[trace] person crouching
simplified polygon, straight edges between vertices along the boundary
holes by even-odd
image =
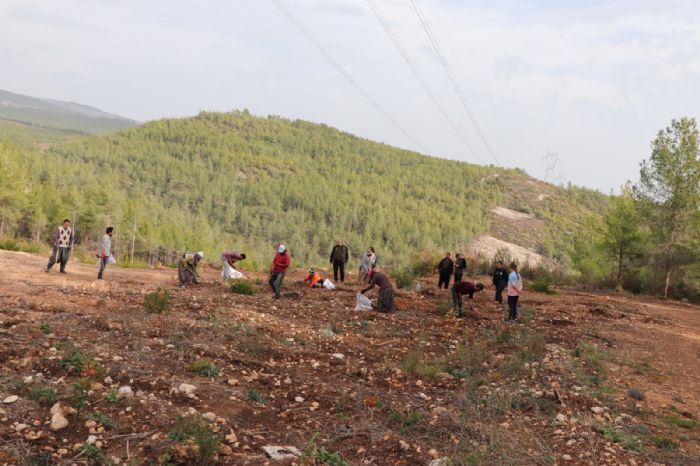
[[[179,286],[183,289],[186,285],[199,283],[201,280],[197,272],[197,267],[203,256],[203,252],[200,251],[194,254],[184,254],[183,257],[178,260],[178,270]]]
[[[452,287],[452,295],[453,307],[457,317],[463,317],[462,306],[463,305],[462,296],[468,295],[469,299],[473,299],[474,293],[483,291],[484,287],[483,283],[478,283],[474,284],[473,282],[465,281],[459,281],[461,282],[454,283]]]

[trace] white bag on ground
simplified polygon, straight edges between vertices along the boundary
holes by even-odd
[[[334,286],[333,282],[328,279],[324,279],[322,287],[328,290],[334,290],[335,288],[335,284]]]
[[[371,300],[361,293],[358,293],[356,296],[357,302],[354,310],[358,311],[359,310],[372,310],[372,304]]]
[[[244,275],[236,269],[232,268],[233,267],[228,267],[228,271],[226,267],[222,271],[222,277],[224,280],[233,279],[240,279],[244,278]]]

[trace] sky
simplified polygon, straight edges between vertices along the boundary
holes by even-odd
[[[78,102],[141,121],[193,115],[203,110],[227,111],[246,108],[256,115],[277,115],[325,123],[356,135],[443,158],[521,168],[535,177],[557,183],[570,183],[609,192],[638,177],[639,163],[650,155],[650,143],[658,131],[682,116],[700,117],[700,3],[695,0],[530,0],[371,0],[430,92],[426,92],[365,0],[1,0],[0,13],[0,89],[23,94]],[[461,102],[416,13],[414,3],[419,6],[463,98]],[[343,72],[339,71],[281,11],[288,11]]]

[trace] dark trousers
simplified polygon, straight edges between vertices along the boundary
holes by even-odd
[[[281,287],[284,276],[284,272],[271,272],[270,277],[268,283],[274,293],[275,298],[280,298],[281,294]]]
[[[337,283],[340,275],[340,282],[344,282],[344,271],[345,263],[342,262],[338,263],[334,262],[333,265],[334,279]]]
[[[109,258],[106,256],[100,259],[100,268],[98,274],[98,279],[103,279],[104,272]]]
[[[451,274],[448,272],[440,272],[439,274],[439,278],[438,287],[440,288],[444,283],[444,288],[447,289],[449,285]]]
[[[454,283],[456,283],[462,281],[463,275],[463,273],[461,272],[455,272],[454,277]]]
[[[503,300],[502,295],[503,290],[506,288],[507,284],[497,284],[496,287],[495,299],[498,303],[502,304]]]
[[[70,248],[66,247],[61,247],[53,246],[52,252],[49,259],[46,269],[50,270],[57,261],[60,263],[60,272],[64,272],[69,256]]]
[[[513,321],[517,319],[517,305],[519,296],[508,296],[509,317],[508,318],[509,321]]]
[[[456,313],[457,316],[460,317],[462,316],[462,298],[453,285],[452,290],[452,296],[453,308]]]

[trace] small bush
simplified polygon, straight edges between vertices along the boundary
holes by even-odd
[[[146,294],[144,300],[144,307],[148,312],[156,314],[166,314],[170,309],[170,301],[171,297],[170,290],[159,288],[154,292]]]
[[[54,403],[59,399],[58,395],[55,390],[45,385],[32,388],[27,394],[27,398],[31,400],[36,401],[42,404],[50,405]]]
[[[530,286],[532,290],[548,294],[553,294],[557,293],[551,288],[551,278],[548,274],[544,274],[535,280]]]
[[[84,378],[76,380],[73,384],[73,399],[76,405],[79,410],[86,405],[89,399],[89,393],[91,385],[89,380]]]
[[[642,390],[634,388],[630,388],[628,391],[628,396],[636,400],[641,401],[645,399],[645,394]]]
[[[232,293],[247,295],[254,295],[254,289],[253,285],[250,281],[242,279],[232,280],[228,290]]]
[[[606,426],[601,429],[601,433],[609,440],[614,443],[620,444],[624,448],[630,451],[641,452],[643,448],[641,441],[636,437],[612,426]]]
[[[245,400],[249,401],[253,401],[261,403],[264,403],[263,398],[260,393],[256,390],[254,389],[250,389],[246,394]]]
[[[679,444],[671,438],[664,436],[652,436],[651,439],[655,446],[660,449],[666,450],[670,450],[679,448]]]
[[[98,447],[92,444],[84,443],[81,449],[81,455],[88,458],[93,459],[97,459],[101,457],[103,453]]]
[[[198,416],[179,416],[175,421],[173,428],[169,435],[170,439],[177,442],[184,442],[191,440],[198,448],[196,449],[197,453],[196,464],[208,464],[217,451],[221,442],[221,434],[218,434],[213,431],[208,421]]]
[[[300,464],[303,466],[307,465],[306,460],[310,458],[313,462],[312,465],[317,465],[324,464],[328,466],[349,466],[349,463],[337,452],[332,453],[328,451],[323,446],[319,449],[316,443],[320,434],[319,432],[315,432],[311,437],[303,451],[300,458]]]
[[[214,366],[208,359],[198,359],[188,365],[187,370],[208,377],[216,377],[219,373],[219,369]]]
[[[405,435],[409,431],[418,425],[423,419],[423,415],[419,412],[415,411],[408,413],[404,415],[399,412],[395,411],[391,411],[389,415],[389,421],[394,425],[397,430],[398,434]]]
[[[107,415],[100,412],[96,412],[87,417],[90,420],[92,420],[103,426],[106,429],[111,429],[115,427],[115,423]]]
[[[667,424],[683,428],[688,430],[693,429],[697,425],[697,421],[690,419],[679,418],[675,416],[669,416],[664,419]]]
[[[118,390],[116,389],[110,389],[105,395],[105,400],[112,403],[117,403],[119,400],[118,394]]]
[[[48,335],[52,333],[52,329],[49,323],[47,322],[41,322],[40,326],[39,327],[40,330],[43,334]]]
[[[393,270],[392,274],[396,284],[397,288],[406,289],[411,288],[414,284],[416,280],[416,276],[414,272],[407,268],[401,268],[403,269]]]
[[[103,375],[104,370],[100,364],[95,360],[93,355],[82,350],[72,349],[68,353],[60,362],[61,366],[70,372],[76,372],[78,375],[91,376]]]

